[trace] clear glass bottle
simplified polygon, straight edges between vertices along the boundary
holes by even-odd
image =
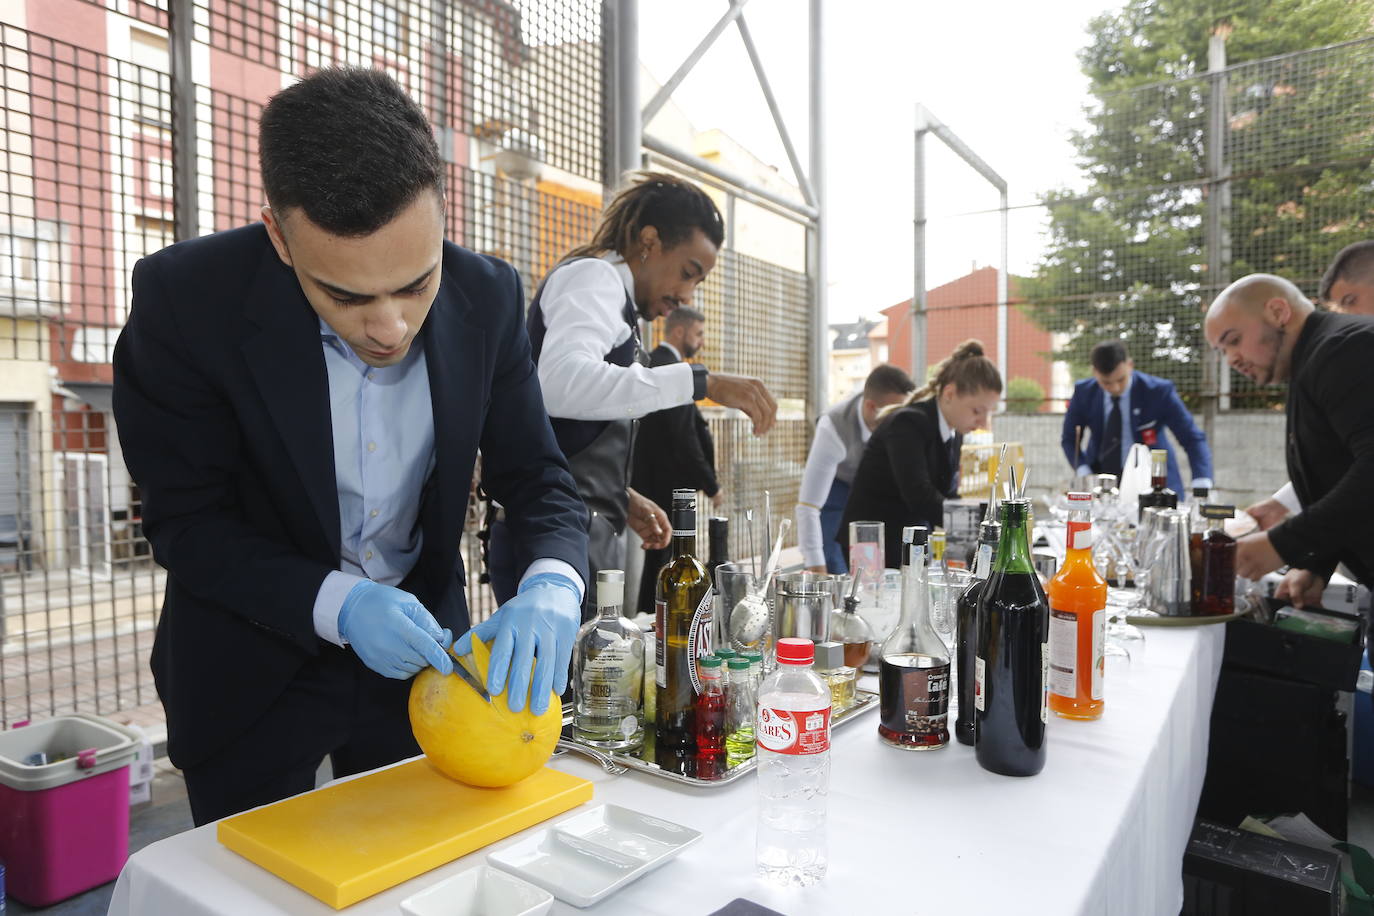
[[[644,725],[641,701],[644,678],[644,635],[631,619],[622,616],[624,573],[620,570],[602,570],[597,572],[596,589],[597,616],[579,628],[573,647],[574,733],[581,742],[609,750],[633,751],[642,746]]]
[[[845,646],[839,642],[829,641],[816,644],[813,667],[831,691],[832,701],[832,714],[836,714],[854,704],[857,668],[845,664]]]
[[[747,659],[736,657],[727,662],[727,686],[726,733],[725,746],[727,767],[733,767],[755,756],[754,722],[756,711],[756,686],[750,673],[750,663]]]
[[[908,750],[936,749],[947,746],[949,741],[948,714],[950,662],[947,649],[930,621],[926,562],[927,528],[910,526],[903,529],[903,541],[907,554],[903,568],[902,615],[898,625],[882,645],[879,676],[880,708],[879,736],[887,743]]]
[[[745,650],[739,655],[749,661],[749,673],[756,696],[764,675],[762,668],[762,652],[755,650]]]
[[[699,757],[716,757],[724,754],[726,730],[726,692],[721,659],[713,655],[698,660],[698,670],[700,689],[695,701],[696,748]]]

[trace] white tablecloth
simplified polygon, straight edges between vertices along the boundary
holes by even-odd
[[[971,749],[957,744],[937,752],[913,753],[887,748],[876,737],[877,713],[871,712],[834,733],[828,821],[830,864],[826,880],[809,889],[773,889],[753,873],[755,787],[752,776],[712,791],[679,786],[637,772],[612,777],[588,760],[564,754],[552,765],[594,781],[596,802],[613,802],[704,831],[706,837],[677,858],[593,907],[590,912],[613,914],[708,914],[740,896],[790,915],[874,912],[989,914],[1178,914],[1182,901],[1181,863],[1205,771],[1208,724],[1223,647],[1223,626],[1149,630],[1146,650],[1125,675],[1108,682],[1106,714],[1096,722],[1073,722],[1050,715],[1048,765],[1037,777],[1017,779],[992,775],[977,766]],[[330,915],[334,910],[217,844],[213,824],[163,840],[134,854],[119,877],[110,914]],[[348,908],[349,914],[397,914],[400,899],[484,860],[484,849]],[[575,914],[578,910],[557,900],[553,913]]]

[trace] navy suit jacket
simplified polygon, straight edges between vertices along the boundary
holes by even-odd
[[[169,576],[151,658],[155,682],[168,714],[169,752],[177,766],[193,766],[247,731],[314,655],[335,650],[314,633],[313,604],[322,581],[340,562],[340,528],[327,375],[317,318],[291,269],[282,263],[260,223],[171,246],[139,262],[133,272],[133,308],[114,352],[114,413],[126,463],[141,492],[144,532]],[[415,594],[443,626],[458,634],[469,627],[465,572],[459,546],[477,451],[483,452],[485,486],[505,507],[521,569],[538,556],[563,559],[587,578],[584,508],[547,420],[523,321],[524,301],[518,276],[509,265],[444,242],[441,284],[416,344],[424,347],[433,405],[436,464],[421,493],[422,547],[415,566],[400,587]]]
[[[1136,370],[1132,374],[1130,396],[1132,417],[1123,419],[1129,426],[1124,429],[1121,456],[1123,461],[1133,442],[1143,442],[1153,448],[1164,448],[1169,454],[1169,487],[1182,496],[1185,492],[1176,456],[1163,429],[1171,430],[1188,455],[1192,478],[1212,478],[1211,453],[1204,434],[1195,422],[1170,381]],[[1075,452],[1074,435],[1076,426],[1091,432],[1079,455],[1078,463],[1095,467],[1106,424],[1105,393],[1094,378],[1078,381],[1063,421],[1062,445],[1067,460],[1073,465]]]

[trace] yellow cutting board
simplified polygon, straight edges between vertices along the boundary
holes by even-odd
[[[338,910],[591,800],[594,789],[589,781],[546,767],[513,786],[499,789],[473,788],[443,776],[422,758],[225,819],[217,824],[220,843]]]

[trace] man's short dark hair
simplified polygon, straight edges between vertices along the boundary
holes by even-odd
[[[675,308],[669,312],[665,320],[664,330],[665,334],[675,328],[682,326],[689,326],[698,322],[703,322],[707,319],[703,312],[693,307],[684,305]]]
[[[1367,240],[1348,245],[1339,252],[1327,268],[1321,279],[1318,292],[1318,299],[1323,302],[1329,302],[1331,298],[1331,288],[1338,281],[1369,283],[1374,283],[1374,240]]]
[[[431,128],[421,108],[394,79],[379,70],[335,67],[320,70],[274,95],[261,113],[259,133],[259,159],[265,194],[279,221],[292,209],[300,209],[311,222],[330,233],[348,238],[371,234],[388,223],[426,188],[444,194],[444,169]]]
[[[890,364],[883,363],[874,368],[866,378],[863,389],[863,398],[874,399],[889,395],[906,395],[917,387],[907,372]]]
[[[1121,364],[1129,359],[1126,349],[1120,341],[1105,341],[1095,345],[1091,352],[1091,365],[1099,373],[1103,375],[1111,375]]]

